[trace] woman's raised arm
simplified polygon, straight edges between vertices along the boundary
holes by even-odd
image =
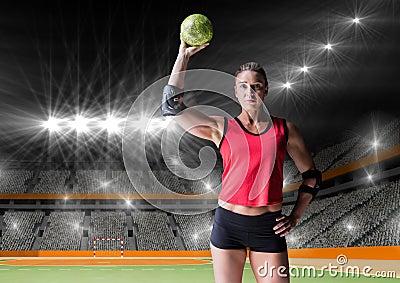
[[[195,109],[186,107],[183,102],[183,94],[185,74],[190,57],[209,45],[209,43],[198,46],[188,47],[181,37],[180,42],[179,52],[173,67],[168,83],[163,92],[162,112],[164,116],[173,116],[175,121],[184,129],[195,136],[213,141],[217,146],[222,137],[224,122],[223,117],[217,116],[208,116]]]

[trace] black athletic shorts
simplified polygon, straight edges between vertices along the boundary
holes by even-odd
[[[251,216],[239,214],[218,206],[215,212],[215,217],[210,239],[211,242],[215,247],[223,249],[243,249],[250,248],[251,251],[277,253],[282,252],[287,250],[287,246],[285,237],[281,237],[272,229],[278,222],[275,220],[281,215],[281,210],[276,212],[267,212],[261,215]]]

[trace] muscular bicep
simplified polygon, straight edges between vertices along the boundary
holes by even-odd
[[[174,121],[175,121],[186,131],[197,137],[213,141],[216,144],[218,144],[222,137],[223,127],[223,117],[217,116],[208,116],[197,110],[192,108],[188,108],[178,115],[174,117]]]
[[[303,138],[300,133],[299,129],[291,122],[287,122],[288,134],[288,138],[287,149],[288,153],[295,163],[297,168],[301,173],[306,171],[312,168],[315,168],[314,162],[306,146]]]

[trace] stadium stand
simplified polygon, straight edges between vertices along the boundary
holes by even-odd
[[[112,182],[111,189],[113,193],[137,193],[137,192],[131,182],[126,171],[123,171],[119,170],[121,171],[112,171]],[[133,175],[132,176],[138,180],[142,179],[142,172],[140,171],[132,171],[129,173]]]
[[[344,216],[331,227],[317,237],[318,242],[312,243],[311,247],[319,247],[318,244],[321,243],[323,247],[329,247],[352,246],[358,241],[363,239],[364,236],[369,234],[373,231],[391,215],[399,209],[400,205],[400,189],[398,181],[390,184],[382,185],[378,193],[376,193],[373,197]]]
[[[28,180],[33,178],[33,171],[27,170],[10,169],[6,169],[4,170],[0,170],[0,193],[24,193],[26,192],[28,187],[26,183]]]
[[[41,171],[39,176],[40,180],[35,186],[32,192],[35,193],[64,193],[66,192],[65,183],[70,174],[70,171],[66,170],[47,170],[45,171]]]
[[[84,212],[74,211],[55,211],[51,212],[46,228],[44,232],[42,241],[40,247],[41,250],[79,250],[81,242],[82,234],[82,224],[84,216]]]
[[[376,221],[374,225],[379,225],[378,209],[373,209],[373,203],[377,202],[379,208],[379,200],[383,200],[396,190],[387,189],[387,184],[374,186],[363,189],[359,189],[330,198],[322,200],[321,207],[324,206],[319,212],[312,214],[310,209],[299,224],[295,228],[291,233],[289,244],[290,248],[321,247],[329,247],[333,244],[337,246],[347,244],[348,235],[347,231],[343,232],[343,227],[348,227],[348,223],[360,222],[363,223],[358,217],[365,217],[359,215],[369,215],[372,221]],[[398,209],[395,203],[399,199],[393,198],[393,203],[389,202],[388,210],[391,211]],[[361,228],[368,229],[368,226]],[[355,218],[351,215],[357,215]],[[383,211],[385,208],[380,207]],[[393,187],[392,184],[389,188]],[[351,222],[349,219],[353,219]]]
[[[76,182],[73,186],[73,193],[108,193],[108,189],[106,177],[106,170],[76,170]]]
[[[331,168],[336,168],[340,166],[344,165],[364,157],[373,152],[373,147],[371,144],[371,140],[366,138],[362,138],[364,139],[359,139],[355,144],[354,146],[350,147],[350,150],[346,153],[331,166]]]
[[[326,148],[317,153],[314,158],[314,161],[318,169],[323,172],[327,170],[332,166],[334,161],[336,160],[345,153],[349,151],[352,147],[354,147],[359,140],[359,137],[354,137],[356,138],[352,138],[340,143]]]
[[[125,239],[127,238],[126,223],[127,221],[125,213],[120,211],[91,211],[91,218],[89,234],[89,239],[102,238],[120,238]],[[98,250],[119,250],[121,247],[121,243],[117,241],[98,241],[96,244]],[[94,248],[92,241],[90,249]]]
[[[391,121],[385,125],[380,129],[373,131],[364,137],[357,139],[357,141],[354,145],[350,147],[350,150],[346,153],[333,164],[330,168],[336,168],[346,164],[364,157],[376,151],[385,149],[400,143],[400,134],[399,119],[397,118]],[[376,149],[373,144],[375,141],[378,143]]]
[[[185,215],[175,214],[174,217],[177,223],[181,230],[180,232],[187,250],[206,250],[210,248],[209,239],[211,234],[211,230],[213,222],[213,216],[211,212],[204,213],[195,215]]]
[[[358,189],[336,195],[315,199],[307,209],[303,217],[296,227],[287,237],[288,248],[313,248],[317,247],[398,245],[400,229],[398,222],[400,210],[400,179],[390,182]],[[195,215],[172,214],[173,222],[170,221],[170,217],[164,211],[132,211],[131,215],[127,215],[125,211],[105,211],[97,210],[90,213],[89,239],[100,238],[125,238],[125,250],[135,246],[138,250],[174,250],[179,249],[179,239],[183,240],[183,248],[189,250],[200,250],[209,248],[209,240],[213,218],[213,211]],[[83,233],[84,211],[52,211],[49,218],[42,223],[45,211],[6,211],[3,216],[1,250],[30,250],[38,234],[39,226],[45,227],[40,246],[41,250],[79,250]],[[107,250],[120,250],[121,244],[116,241],[98,241],[98,249]],[[127,220],[132,217],[135,232],[133,237],[128,237]],[[293,203],[283,206],[282,213],[289,214],[293,207]],[[92,250],[94,245],[90,239],[87,249]],[[176,223],[176,228],[171,227],[172,222]],[[133,239],[136,243],[129,243],[129,239]]]
[[[400,143],[400,119],[394,119],[394,120],[387,124],[384,129],[384,132],[381,137],[379,134],[380,139],[379,142],[380,146],[379,147],[380,149],[384,149],[392,147]]]
[[[399,223],[400,215],[400,211],[396,211],[398,212],[393,213],[390,217],[379,226],[375,229],[369,230],[369,233],[360,239],[357,246],[375,246],[379,245],[386,246],[400,246],[400,227]]]
[[[1,250],[30,250],[32,246],[35,239],[35,234],[38,227],[41,222],[45,212],[35,211],[6,211],[4,215],[4,221],[6,226],[3,235],[1,245]]]
[[[200,170],[196,170],[196,172],[187,171],[184,176],[185,180],[185,189],[186,193],[193,194],[202,194],[209,193],[211,190],[215,193],[219,193],[220,189],[220,185],[222,181],[221,177],[223,168],[216,167],[210,172],[204,170],[202,173]],[[204,176],[202,179],[198,177]]]
[[[394,146],[400,143],[400,119],[398,118],[393,119],[382,127],[364,137],[356,136],[334,145],[325,148],[316,153],[313,157],[316,166],[320,171],[324,172],[330,169],[336,168],[366,156],[369,154],[374,153],[373,141],[377,141],[376,151],[383,150]],[[290,158],[284,161],[284,178],[286,183],[293,183],[301,180],[301,176],[298,171],[293,161]]]
[[[184,194],[185,192],[186,194],[185,189],[183,185],[180,181],[177,176],[168,170],[154,170],[153,172],[159,183],[156,182],[154,183],[155,193],[162,193],[161,189],[163,185],[166,189],[173,191],[172,192]]]
[[[17,199],[1,199],[0,222],[0,250],[75,250],[84,249],[93,250],[93,238],[124,238],[125,249],[150,250],[174,250],[179,249],[196,250],[209,249],[210,228],[213,222],[213,211],[195,215],[170,214],[160,210],[141,210],[132,205],[126,206],[124,202],[115,202],[114,207],[106,207],[97,199],[86,200],[80,199],[73,203],[66,200],[25,200]],[[304,248],[350,246],[400,245],[400,228],[398,221],[400,214],[400,175],[377,181],[375,185],[373,180],[368,181],[324,195],[317,196],[307,209],[297,226],[287,237],[288,248]],[[78,194],[137,193],[126,172],[122,169],[113,168],[68,170],[42,170],[39,166],[35,169],[1,169],[0,174],[0,193],[25,194],[29,193],[52,194],[63,194],[67,192]],[[400,119],[395,119],[365,137],[356,136],[325,148],[315,154],[314,159],[317,168],[325,172],[357,160],[368,155],[400,144]],[[174,192],[188,194],[201,194],[220,187],[222,168],[215,168],[211,173],[198,180],[193,176],[178,177],[168,170],[159,169],[151,171],[161,183]],[[285,182],[289,183],[302,180],[293,160],[287,159],[284,165]],[[122,247],[118,241],[99,241],[96,246],[103,250],[118,250]],[[132,171],[129,176],[144,182],[145,177],[142,171]],[[294,207],[294,203],[289,201],[282,207],[282,213],[288,215]],[[381,168],[398,170],[398,157]],[[149,182],[149,192],[161,192],[159,185]],[[375,136],[379,138],[377,147],[372,146]],[[200,200],[193,200],[192,204],[205,204]],[[161,199],[174,205],[176,200]],[[71,203],[79,207],[75,209],[68,207]],[[357,174],[364,175],[364,167]],[[337,189],[337,184],[333,182],[332,186]],[[124,207],[114,208],[123,203]],[[53,205],[53,209],[46,206]]]
[[[167,215],[165,212],[157,211],[143,211],[137,212],[135,211],[132,215],[134,222],[137,226],[138,230],[136,235],[138,250],[177,250],[177,243],[174,235],[171,229]]]

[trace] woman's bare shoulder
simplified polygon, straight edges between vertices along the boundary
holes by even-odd
[[[214,120],[217,125],[218,129],[218,130],[222,132],[224,129],[224,117],[222,116],[209,116],[210,118]]]

